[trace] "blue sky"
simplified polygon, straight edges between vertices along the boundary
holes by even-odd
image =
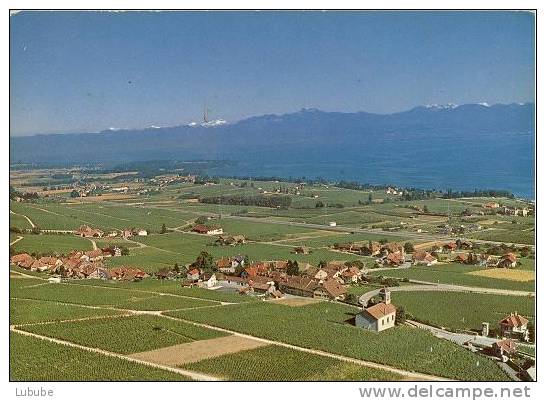
[[[106,129],[175,125],[201,119],[205,100],[210,108],[210,117],[233,121],[253,115],[292,112],[308,106],[330,111],[362,111],[390,113],[429,103],[505,103],[534,101],[534,15],[523,12],[159,12],[100,13],[96,12],[26,12],[10,18],[10,135],[25,135],[39,133],[90,132]]]

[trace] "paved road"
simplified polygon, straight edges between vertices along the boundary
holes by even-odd
[[[467,334],[461,333],[456,333],[425,324],[416,321],[410,320],[406,320],[411,324],[422,329],[428,330],[432,333],[437,337],[449,340],[458,344],[462,345],[467,342],[474,344],[480,347],[487,347],[498,341],[497,339],[476,335]]]

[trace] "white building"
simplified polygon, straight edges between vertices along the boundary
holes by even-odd
[[[395,326],[396,308],[391,302],[390,297],[390,291],[387,289],[383,289],[379,292],[383,299],[383,301],[371,307],[363,309],[355,318],[355,325],[369,330],[379,332]]]

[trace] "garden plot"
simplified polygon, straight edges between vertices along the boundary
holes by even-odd
[[[265,342],[251,339],[235,335],[230,335],[211,339],[203,340],[180,344],[139,353],[132,354],[131,357],[141,360],[171,366],[178,366],[224,355],[253,349],[267,345]]]
[[[508,269],[500,268],[491,268],[493,269],[488,269],[473,271],[466,274],[477,276],[496,279],[506,280],[520,282],[529,282],[534,281],[535,277],[535,271],[525,270]]]

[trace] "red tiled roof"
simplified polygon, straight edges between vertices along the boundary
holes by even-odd
[[[509,260],[512,264],[513,263],[517,261],[516,255],[513,253],[507,253],[507,254],[503,256],[504,261],[505,260]]]
[[[231,267],[231,261],[229,258],[225,258],[225,257],[216,261],[216,266],[219,268],[227,268]]]
[[[515,352],[517,347],[517,345],[513,340],[509,339],[503,339],[493,344],[498,348],[502,350],[502,351],[510,354]]]
[[[511,313],[511,314],[507,316],[502,320],[499,323],[502,325],[506,325],[510,327],[520,327],[529,323],[529,320],[522,316],[516,313]]]
[[[365,309],[365,311],[377,320],[382,318],[393,313],[396,313],[396,307],[392,304],[387,304],[383,302],[382,302],[370,307]]]
[[[322,286],[330,295],[334,297],[338,297],[346,293],[346,286],[342,285],[335,280],[326,280],[322,285]]]

